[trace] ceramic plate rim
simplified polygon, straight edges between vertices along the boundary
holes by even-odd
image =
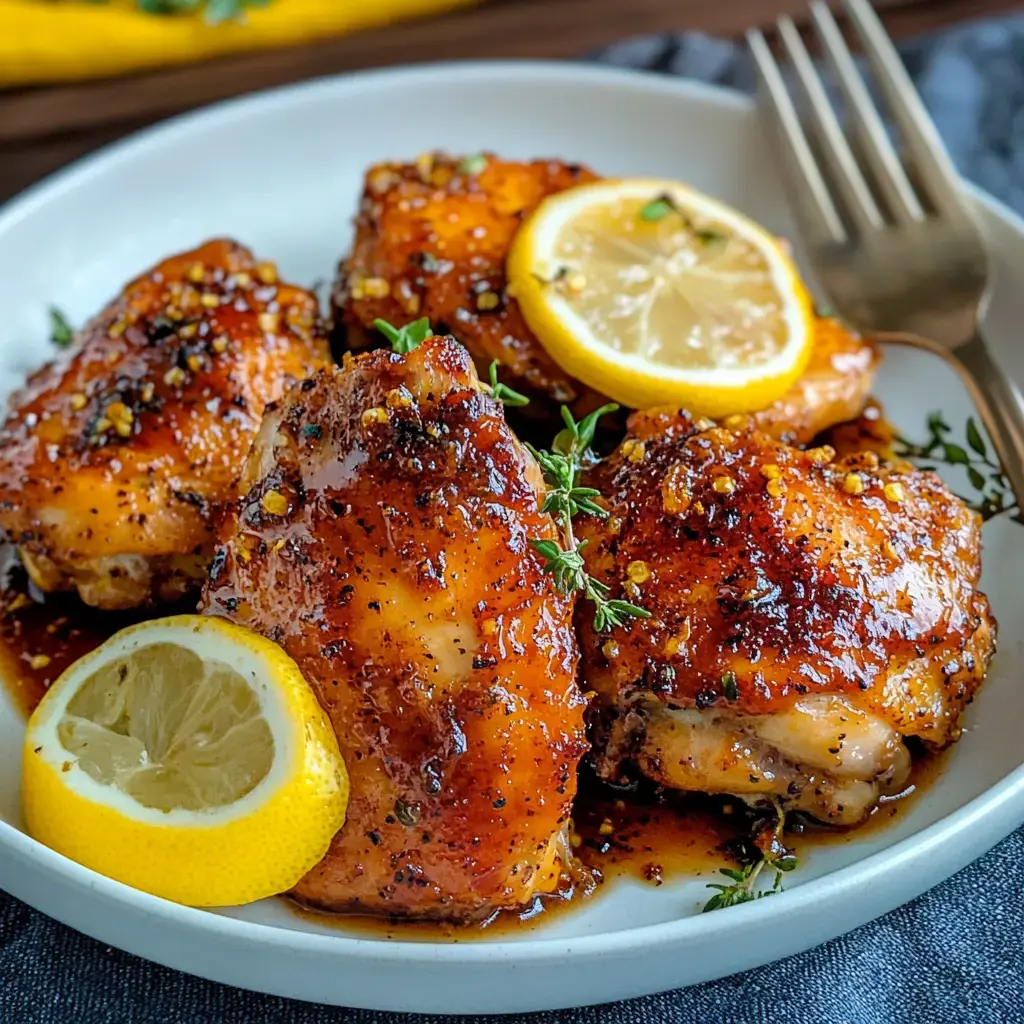
[[[0,847],[117,904],[132,904],[156,918],[166,917],[214,936],[247,940],[264,945],[282,945],[296,951],[343,953],[357,959],[427,962],[446,958],[475,963],[512,959],[526,962],[548,958],[556,948],[565,956],[618,953],[667,945],[743,928],[745,923],[776,924],[810,904],[822,903],[853,887],[869,885],[885,872],[923,859],[978,821],[1013,807],[1017,818],[1024,814],[1024,763],[962,807],[889,847],[785,892],[778,898],[734,907],[728,915],[692,915],[665,922],[565,938],[545,938],[542,934],[511,942],[418,942],[316,933],[245,920],[171,903],[107,878],[50,850],[7,822],[0,820]],[[327,76],[243,95],[164,120],[99,149],[25,189],[0,207],[0,236],[48,202],[98,176],[151,145],[173,142],[175,134],[186,134],[197,121],[212,124],[256,111],[267,111],[336,89],[356,91],[399,80],[468,79],[500,73],[510,80],[535,76],[624,87],[686,100],[698,97],[739,112],[753,109],[753,99],[737,91],[692,80],[615,67],[576,62],[487,60],[429,63]],[[998,200],[967,183],[972,198],[1023,238],[1024,220]]]

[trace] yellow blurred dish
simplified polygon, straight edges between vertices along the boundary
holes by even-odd
[[[243,19],[210,25],[201,12],[178,15],[155,15],[141,11],[134,0],[42,2],[38,0],[0,0],[0,88],[106,77],[253,50],[289,46],[342,35],[468,5],[476,0],[367,0],[357,3],[340,0],[273,0],[264,8],[248,8]]]

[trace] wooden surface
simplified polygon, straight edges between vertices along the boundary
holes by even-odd
[[[478,58],[562,58],[578,56],[631,35],[696,30],[734,37],[751,25],[768,25],[782,12],[802,16],[807,0],[493,0],[478,7],[431,19],[411,22],[322,43],[219,60],[146,74],[77,85],[0,92],[0,200],[86,152],[159,119],[230,96],[306,78],[360,68],[435,60]],[[897,36],[914,34],[955,21],[1020,6],[1013,0],[876,0],[890,31]]]

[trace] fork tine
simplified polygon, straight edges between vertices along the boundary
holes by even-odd
[[[832,66],[857,130],[864,156],[894,218],[903,222],[924,220],[924,211],[864,83],[831,10],[822,0],[815,0],[811,5],[812,18],[819,38]]]
[[[846,11],[862,42],[865,53],[888,103],[891,113],[909,152],[915,170],[924,187],[928,197],[938,211],[949,213],[963,208],[958,175],[937,131],[878,16],[866,0],[844,0]]]
[[[830,167],[834,183],[851,218],[862,232],[878,230],[886,225],[881,213],[845,136],[809,54],[792,19],[783,16],[776,23],[781,40],[809,102],[810,111],[821,138],[823,154]]]
[[[778,66],[762,33],[758,30],[748,30],[746,40],[755,65],[762,94],[774,116],[778,131],[788,146],[789,166],[803,188],[796,190],[799,200],[793,204],[804,222],[802,226],[807,233],[817,235],[823,242],[842,243],[848,240],[847,233],[806,137]]]

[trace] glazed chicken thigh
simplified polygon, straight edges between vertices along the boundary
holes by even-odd
[[[537,465],[505,424],[501,404],[481,387],[466,350],[451,339],[434,337],[406,356],[380,349],[302,383],[267,414],[245,469],[242,499],[215,560],[204,602],[205,611],[241,622],[278,642],[297,661],[333,722],[352,782],[348,818],[322,862],[297,886],[294,896],[320,908],[397,916],[474,919],[556,889],[569,865],[566,830],[585,742],[571,601],[556,592],[529,540],[556,535],[550,516],[539,511]]]
[[[880,796],[903,787],[910,765],[907,737],[938,749],[959,738],[962,713],[983,678],[994,647],[994,622],[979,586],[981,522],[935,475],[901,464],[885,465],[870,451],[835,462],[830,449],[799,450],[755,432],[735,433],[671,410],[633,414],[629,435],[615,454],[592,472],[590,481],[609,499],[610,518],[583,525],[588,570],[653,615],[598,637],[584,615],[580,620],[585,680],[596,693],[598,765],[603,776],[617,778],[627,761],[669,788],[736,795],[755,803],[771,799],[833,824],[855,824],[873,808]]]
[[[482,372],[495,359],[505,368],[502,378],[522,390],[547,400],[535,403],[535,410],[556,403],[573,403],[587,390],[556,365],[526,324],[516,301],[506,294],[505,263],[514,233],[524,218],[545,196],[596,178],[588,169],[554,160],[522,162],[480,157],[463,160],[438,154],[426,154],[413,163],[389,163],[373,166],[366,175],[352,252],[342,261],[333,297],[335,335],[344,347],[355,351],[380,342],[372,330],[375,317],[398,325],[421,316],[429,318],[437,332],[451,331],[468,349]]]
[[[8,417],[0,424],[0,528],[17,546],[29,576],[43,591],[76,590],[87,604],[113,609],[176,599],[203,581],[214,547],[216,518],[223,503],[234,497],[234,484],[267,402],[327,362],[326,342],[318,326],[316,298],[310,292],[278,282],[275,268],[232,241],[218,240],[164,261],[136,280],[76,335],[68,351],[30,377],[25,387],[11,398]]]
[[[791,444],[806,445],[822,432],[838,424],[856,419],[864,410],[879,361],[878,349],[874,343],[853,333],[838,321],[829,317],[816,317],[814,323],[814,344],[810,360],[803,373],[781,398],[766,408],[750,415],[726,418],[723,425],[733,430],[751,428]]]

